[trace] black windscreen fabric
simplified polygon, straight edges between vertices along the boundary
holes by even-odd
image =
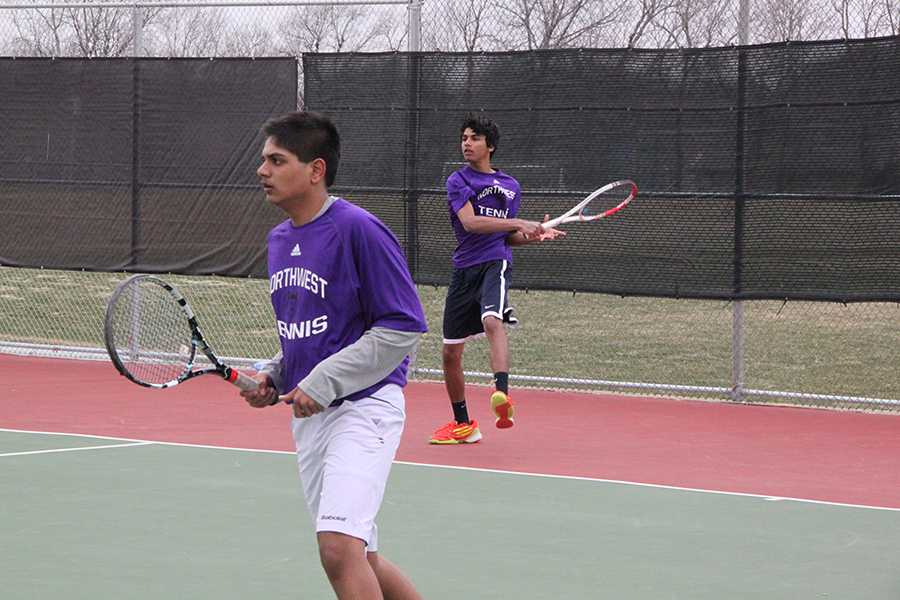
[[[780,44],[750,47],[691,50],[561,50],[511,53],[317,54],[304,56],[304,96],[308,107],[333,116],[343,136],[343,156],[336,189],[389,221],[405,246],[419,283],[447,284],[454,245],[444,193],[445,178],[462,164],[458,143],[460,122],[467,111],[482,111],[500,124],[501,138],[493,163],[522,182],[522,217],[535,219],[560,213],[595,188],[615,179],[634,178],[642,191],[628,208],[600,224],[569,226],[566,240],[514,250],[516,287],[694,298],[781,298],[837,300],[900,300],[900,61],[900,37],[871,40]]]
[[[265,234],[282,216],[263,199],[255,174],[263,142],[259,127],[269,117],[295,109],[297,100],[297,63],[295,59],[0,59],[0,263],[15,266],[242,275],[265,275]]]

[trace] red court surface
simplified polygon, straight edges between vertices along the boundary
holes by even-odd
[[[900,416],[583,393],[513,390],[517,405],[516,428],[496,430],[488,413],[488,387],[470,386],[468,399],[472,416],[480,421],[485,440],[470,446],[428,446],[429,433],[450,418],[450,408],[441,383],[411,383],[407,389],[407,427],[397,460],[407,462],[572,476],[900,509]],[[118,375],[110,363],[0,356],[0,429],[74,433],[193,444],[291,451],[289,408],[249,409],[235,389],[216,377],[202,377],[168,390],[144,389]]]

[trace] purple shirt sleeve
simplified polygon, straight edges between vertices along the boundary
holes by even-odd
[[[455,214],[469,201],[473,199],[476,195],[474,191],[464,180],[459,172],[454,172],[447,180],[446,184],[448,199],[448,203],[452,212]]]
[[[361,306],[368,328],[381,327],[410,332],[427,332],[427,324],[417,291],[408,270],[406,258],[392,232],[379,221],[372,219],[359,220],[356,225],[366,230],[351,236],[353,256],[361,290]]]

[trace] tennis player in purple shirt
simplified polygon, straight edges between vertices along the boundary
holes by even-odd
[[[509,352],[505,326],[517,323],[509,298],[512,257],[511,247],[557,238],[566,234],[556,229],[545,230],[540,223],[517,218],[520,205],[521,190],[517,180],[492,166],[492,158],[500,139],[499,128],[492,120],[468,114],[460,127],[461,150],[467,165],[450,175],[446,182],[447,198],[451,224],[458,243],[453,256],[453,275],[448,289],[443,318],[443,347],[442,356],[445,385],[451,404],[453,419],[433,432],[431,444],[461,444],[478,442],[482,437],[477,421],[468,416],[462,358],[465,341],[486,334],[490,347],[490,359],[495,388],[490,399],[496,427],[503,429],[514,426],[514,407],[508,388]]]
[[[283,401],[293,406],[292,427],[304,495],[316,528],[321,563],[338,598],[421,600],[412,583],[394,564],[378,554],[377,515],[405,421],[404,394],[409,356],[428,326],[403,253],[393,233],[374,216],[346,200],[328,195],[338,167],[341,148],[337,129],[329,119],[316,113],[296,112],[268,121],[263,128],[266,138],[258,173],[268,200],[289,216],[268,235],[269,288],[282,352],[259,370],[259,389],[241,393],[252,407],[265,407]]]

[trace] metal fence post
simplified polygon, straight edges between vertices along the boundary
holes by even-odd
[[[730,395],[732,400],[738,402],[743,401],[744,373],[743,340],[743,302],[739,300],[735,300],[732,306],[732,362],[731,385]]]
[[[140,106],[140,69],[139,58],[143,52],[143,24],[142,20],[144,8],[136,4],[132,9],[133,46],[132,51],[133,68],[132,73],[132,171],[131,194],[131,247],[129,267],[138,267],[142,261],[141,253],[142,235],[140,217]]]
[[[736,170],[735,243],[735,292],[740,291],[741,283],[742,240],[744,191],[743,166],[743,105],[745,56],[742,48],[738,53],[738,97],[737,142],[735,166]],[[744,342],[743,319],[743,300],[734,300],[732,307],[732,354],[731,397],[733,401],[741,402],[743,398],[744,376]],[[749,28],[749,0],[740,0],[739,7],[738,36],[739,46],[747,45]]]
[[[408,51],[413,52],[417,52],[421,51],[421,44],[422,22],[421,18],[422,12],[422,6],[423,0],[410,0],[408,11]]]
[[[143,51],[143,25],[142,20],[144,7],[137,5],[133,6],[131,15],[132,17],[133,42],[132,55],[134,58],[138,58]]]
[[[749,30],[750,8],[749,6],[750,0],[739,0],[738,27],[738,44],[742,46],[748,44],[749,36]]]

